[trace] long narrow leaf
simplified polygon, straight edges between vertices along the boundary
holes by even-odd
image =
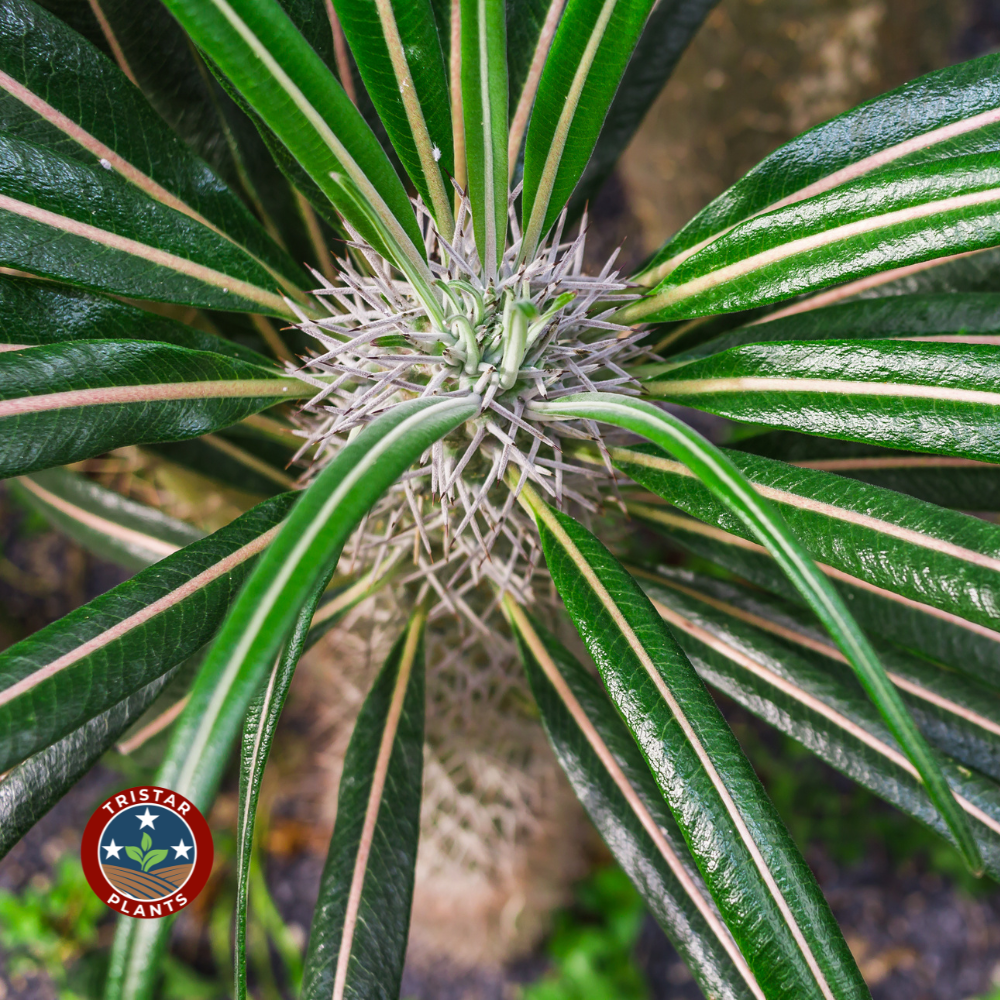
[[[200,648],[216,631],[257,556],[269,544],[296,497],[290,493],[264,503],[211,536],[186,547],[0,654],[0,772],[54,742],[152,682]]]
[[[504,250],[507,224],[507,187],[508,87],[506,53],[506,26],[503,0],[461,0],[461,92],[469,191],[477,246],[485,274],[490,278],[495,275]]]
[[[705,995],[731,999],[747,997],[763,1000],[765,996],[713,905],[681,833],[629,731],[595,679],[555,640],[507,598],[504,603],[514,624],[523,662],[550,741],[571,783],[617,861],[635,883],[649,908],[688,964]]]
[[[310,934],[302,993],[303,1000],[343,1000],[347,996],[398,996],[407,942],[420,821],[424,722],[424,613],[418,610],[390,653],[363,706],[346,753],[337,806],[337,815]]]
[[[40,512],[56,527],[95,554],[131,569],[143,569],[205,536],[203,531],[152,508],[127,498],[77,474],[64,469],[54,469],[13,481],[12,492]]]
[[[523,198],[524,240],[520,258],[529,260],[571,195],[588,162],[624,72],[653,5],[653,0],[569,0],[557,31],[540,80],[525,143],[524,190]]]
[[[549,571],[569,613],[600,670],[606,689],[632,732],[686,840],[708,888],[764,994],[769,997],[865,998],[868,993],[815,880],[782,824],[723,717],[641,589],[594,536],[569,517],[547,507],[529,487],[520,494],[536,518]]]
[[[337,16],[350,45],[366,87],[407,172],[425,203],[429,206],[444,237],[451,240],[453,228],[449,177],[455,172],[447,73],[429,0],[375,0],[335,0]]]
[[[911,343],[883,340],[833,340],[817,342],[745,344],[666,372],[644,386],[650,394],[735,419],[886,446],[992,461],[1000,460],[1000,443],[992,431],[1000,403],[1000,345],[947,343]]]
[[[0,476],[11,476],[81,460],[124,445],[185,439],[228,426],[283,400],[311,396],[316,390],[297,379],[282,377],[276,371],[226,357],[163,344],[134,341],[80,341],[0,353]]]
[[[835,664],[812,662],[808,653],[796,650],[675,589],[651,584],[647,589],[657,610],[674,631],[693,664],[706,681],[807,746],[825,761],[954,842],[928,796],[918,776],[848,671],[836,669]],[[972,821],[972,828],[990,875],[1000,871],[1000,786],[941,755],[940,760],[957,800]]]
[[[725,455],[681,421],[649,404],[629,397],[589,393],[538,406],[545,413],[606,421],[640,434],[683,461],[726,507],[755,533],[831,633],[856,672],[861,683],[925,782],[932,800],[944,818],[972,871],[981,870],[981,861],[964,812],[959,809],[936,762],[866,638],[837,593],[767,500],[758,495],[740,472]]]
[[[372,504],[424,450],[449,431],[476,414],[481,400],[474,396],[466,399],[423,398],[403,403],[373,422],[342,450],[299,499],[281,531],[246,584],[206,658],[157,777],[158,782],[177,791],[207,809],[252,699],[261,689],[300,612],[317,587],[329,579],[345,541]],[[163,922],[156,931],[122,924],[113,954],[106,995],[109,1000],[139,1000],[148,995],[168,927]]]

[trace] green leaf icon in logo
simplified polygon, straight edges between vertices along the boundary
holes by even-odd
[[[148,833],[143,833],[141,840],[141,847],[129,846],[125,848],[127,856],[132,860],[140,864],[143,871],[148,872],[151,867],[166,859],[168,851],[164,849],[151,850],[152,844],[152,839]]]

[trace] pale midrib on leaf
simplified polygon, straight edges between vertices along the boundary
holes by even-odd
[[[779,393],[820,393],[875,397],[923,399],[977,405],[1000,406],[1000,392],[963,389],[957,387],[890,382],[870,382],[839,379],[756,376],[735,376],[669,380],[645,383],[647,392],[659,395],[702,395],[712,393],[737,393],[756,392]]]
[[[907,757],[822,701],[710,632],[659,602],[653,601],[654,607],[664,620],[794,699],[812,711],[820,715],[906,772],[923,786],[919,772]],[[952,795],[964,811],[995,833],[1000,834],[1000,821],[986,813],[952,788]]]
[[[784,920],[809,969],[826,1000],[837,1000],[788,903],[781,891],[728,788],[683,710],[632,629],[619,607],[563,527],[530,486],[525,485],[520,496],[528,509],[555,537],[607,612],[641,664],[680,727],[715,789],[767,889]]]
[[[453,132],[453,150],[455,165],[455,181],[463,191],[467,185],[467,157],[461,80],[462,76],[462,53],[461,10],[462,0],[450,0],[450,40],[449,71],[450,106]],[[457,205],[461,196],[456,192],[455,198]]]
[[[609,21],[617,5],[618,0],[605,0],[591,33],[568,91],[549,147],[537,189],[535,193],[530,216],[523,239],[523,244],[520,256],[522,262],[532,259],[543,234],[542,230],[571,127],[575,118],[580,98],[588,78]]]
[[[305,298],[302,291],[288,278],[269,265],[181,199],[166,189],[64,114],[46,102],[14,78],[0,70],[0,86],[44,119],[63,132],[79,145],[107,163],[128,181],[155,200],[187,216],[239,248],[297,297]]]
[[[524,134],[533,105],[541,75],[566,0],[552,0],[541,29],[526,79],[514,114],[511,120],[508,144],[508,182],[513,178]]]
[[[967,193],[887,212],[834,227],[819,233],[791,240],[665,290],[624,308],[620,314],[624,322],[635,322],[658,310],[718,287],[730,281],[794,256],[827,247],[835,243],[859,236],[865,236],[896,225],[903,225],[933,216],[991,203],[1000,199],[1000,187]]]
[[[117,744],[115,748],[118,753],[126,756],[130,754],[173,723],[181,713],[189,700],[190,694],[188,693],[126,740]]]
[[[184,583],[179,587],[143,608],[139,611],[33,672],[26,677],[0,692],[0,705],[10,702],[82,659],[106,647],[158,615],[175,607],[263,550],[275,537],[281,526],[277,525]]]
[[[954,614],[877,586],[863,579],[850,575],[827,564],[816,562],[816,566],[828,577],[949,623],[1000,644],[1000,633]],[[765,547],[719,528],[709,525],[690,517],[674,515],[650,506],[638,503],[628,503],[627,508],[630,513],[665,526],[701,535],[734,547],[772,557]]]
[[[119,42],[111,27],[100,5],[99,0],[89,0],[89,5],[94,16],[118,66],[134,86],[139,87],[138,82],[126,58]]]
[[[36,483],[28,477],[21,477],[17,481],[21,487],[36,496],[39,500],[80,524],[126,546],[132,546],[143,549],[159,559],[178,551],[180,546],[134,529],[129,528],[89,511],[60,497]]]
[[[152,246],[0,194],[0,209],[76,237],[82,238],[147,261],[193,279],[256,303],[265,309],[293,319],[295,315],[282,297],[250,283]]]
[[[739,973],[757,1000],[765,1000],[765,996],[732,937],[668,841],[577,699],[522,610],[508,595],[503,598],[506,610],[535,658],[604,768],[608,773],[674,876],[722,945]]]
[[[429,192],[438,227],[445,239],[451,240],[454,232],[454,222],[449,199],[438,163],[433,154],[434,144],[431,139],[419,96],[415,90],[405,51],[393,10],[391,0],[375,0],[398,89]]]
[[[980,553],[948,541],[862,513],[761,484],[748,476],[749,481],[757,493],[777,503],[855,525],[952,558],[996,572],[1000,572],[1000,558]],[[622,448],[614,448],[612,458],[686,478],[697,478],[681,463]]]
[[[643,574],[658,584],[688,595],[730,616],[785,640],[849,666],[847,658],[833,645],[806,633],[788,627],[695,589],[653,574]],[[897,687],[978,727],[1000,737],[1000,724],[897,673],[887,670],[886,674]]]
[[[192,735],[189,750],[177,777],[175,789],[186,795],[192,788],[194,777],[230,690],[249,652],[273,608],[318,534],[345,498],[382,457],[394,445],[424,423],[445,411],[479,405],[479,397],[471,396],[464,399],[445,399],[406,418],[382,437],[344,477],[324,502],[309,525],[302,532],[293,548],[261,597],[240,638],[228,658],[214,691],[199,720],[198,727]]]
[[[313,128],[338,162],[343,165],[351,179],[372,207],[401,250],[420,274],[430,278],[426,263],[380,194],[321,115],[277,61],[259,38],[225,0],[210,0],[252,51]]]
[[[488,41],[487,36],[486,0],[477,0],[477,35],[479,62],[478,70],[483,134],[484,203],[482,207],[484,219],[484,270],[487,277],[493,276],[497,270],[497,231],[494,151],[493,140],[493,113],[490,90]]]
[[[311,395],[315,389],[297,380],[275,379],[164,383],[101,387],[19,397],[0,401],[0,419],[77,407],[220,398],[267,398],[272,397],[297,398]]]
[[[722,229],[664,262],[637,278],[640,283],[652,287],[674,270],[686,259],[729,232],[742,222],[826,192],[865,175],[876,169],[894,162],[910,154],[1000,121],[1000,108],[995,108],[919,135],[873,154],[828,175]]]
[[[344,1000],[350,961],[370,854],[373,842],[395,739],[402,713],[426,613],[424,609],[418,609],[410,622],[380,743],[349,890],[331,1000]]]
[[[889,469],[928,468],[971,468],[999,470],[997,465],[976,460],[943,456],[889,456],[887,457],[868,457],[806,460],[788,463],[793,466],[820,471],[831,471],[835,472]]]

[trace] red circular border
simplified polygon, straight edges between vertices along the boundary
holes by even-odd
[[[91,888],[99,898],[117,912],[140,919],[159,919],[177,912],[194,901],[204,887],[211,872],[214,855],[214,845],[210,829],[203,815],[194,803],[176,791],[158,786],[135,786],[117,792],[110,796],[95,809],[84,830],[81,846],[81,862],[85,876]],[[162,911],[167,902],[174,904],[161,914],[134,914],[129,908],[143,902],[124,897],[104,876],[99,859],[98,846],[101,835],[107,823],[123,809],[144,803],[156,807],[171,809],[176,812],[189,824],[196,843],[196,857],[195,866],[184,885],[168,896],[142,904],[158,906]],[[155,791],[163,792],[161,799],[172,794],[177,805],[171,806],[155,801]],[[116,798],[124,795],[130,799],[125,806],[116,805]],[[187,814],[180,813],[178,807],[186,802],[191,807]],[[148,793],[147,798],[131,797],[130,793],[144,791]],[[177,906],[177,896],[183,896],[186,901]],[[112,814],[105,808],[109,803],[115,808]],[[112,902],[113,897],[118,897],[118,902]]]

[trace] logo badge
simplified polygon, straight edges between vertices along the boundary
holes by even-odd
[[[212,867],[214,850],[210,829],[202,814],[192,802],[173,790],[152,786],[138,786],[115,794],[97,808],[85,827],[81,848],[82,867],[90,887],[110,907],[125,915],[142,918],[158,918],[175,913],[192,902],[205,886]]]

